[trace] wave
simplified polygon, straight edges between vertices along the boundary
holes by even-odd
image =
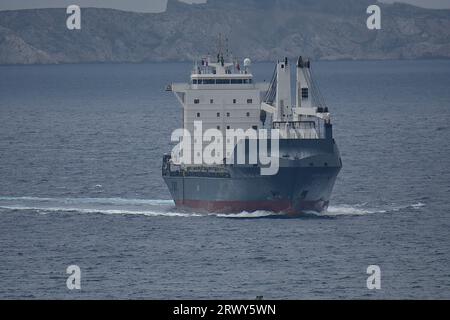
[[[370,207],[367,203],[350,205],[340,205],[330,206],[325,212],[321,213],[316,213],[312,212],[310,213],[325,216],[361,216],[369,214],[379,214],[395,212],[411,209],[417,209],[421,208],[425,206],[425,204],[421,202],[405,205],[395,205],[381,206],[377,208]]]
[[[102,214],[113,215],[131,215],[154,216],[181,217],[198,217],[213,216],[223,218],[268,218],[287,217],[282,213],[276,213],[268,211],[242,212],[233,214],[213,213],[206,214],[197,212],[178,210],[172,200],[156,199],[135,199],[113,198],[64,198],[30,197],[24,196],[22,197],[0,197],[0,209],[18,211],[34,211],[41,214],[58,213]],[[369,214],[377,214],[395,212],[403,210],[416,210],[425,206],[426,204],[419,202],[407,205],[396,205],[372,207],[367,203],[363,203],[350,205],[346,204],[340,204],[331,206],[324,212],[320,213],[311,211],[305,212],[306,215],[312,215],[322,217],[355,216],[361,216]]]
[[[281,213],[277,213],[269,211],[265,211],[259,210],[260,211],[249,212],[245,211],[238,213],[225,214],[221,213],[212,213],[208,215],[213,215],[218,217],[229,218],[254,218],[273,217],[282,216],[285,214]]]
[[[62,212],[110,214],[129,215],[160,216],[201,216],[198,214],[181,212],[175,209],[175,203],[171,200],[158,200],[111,198],[55,198],[33,197],[0,197],[0,208],[10,210],[27,210],[36,211],[42,214]]]
[[[202,216],[199,214],[192,213],[170,212],[164,212],[150,211],[148,210],[144,211],[130,210],[108,209],[98,209],[92,208],[92,209],[57,207],[47,208],[43,207],[9,206],[0,206],[1,209],[18,210],[29,210],[36,211],[43,214],[54,212],[80,213],[103,214],[129,215],[157,216],[179,217]]]
[[[82,203],[105,204],[133,205],[139,204],[156,205],[174,205],[174,200],[165,200],[143,199],[137,199],[113,198],[55,198],[35,197],[23,196],[21,197],[0,197],[0,201],[18,201],[22,200],[27,201],[37,201],[42,202],[51,201],[55,201],[67,203]]]

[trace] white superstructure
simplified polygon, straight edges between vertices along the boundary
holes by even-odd
[[[261,127],[260,115],[262,98],[268,89],[270,83],[254,83],[252,74],[250,69],[251,63],[250,59],[245,59],[243,68],[237,62],[231,63],[225,62],[223,56],[219,55],[213,60],[208,56],[195,64],[190,79],[190,83],[176,83],[171,85],[171,89],[177,97],[183,108],[183,118],[184,128],[193,134],[195,121],[202,121],[202,132],[211,129],[218,129],[225,138],[227,129],[235,129],[239,128],[246,130],[251,128],[256,130]],[[194,147],[195,141],[192,141]]]
[[[274,76],[271,82],[255,83],[251,71],[251,62],[249,58],[245,59],[243,67],[236,61],[226,62],[222,54],[218,54],[216,58],[205,57],[194,64],[189,83],[175,83],[169,86],[168,90],[174,92],[183,108],[183,125],[192,135],[200,129],[195,127],[197,120],[202,122],[202,133],[209,129],[218,129],[224,138],[228,129],[259,129],[263,127],[271,129],[280,129],[280,137],[286,139],[317,139],[321,137],[319,121],[329,122],[329,116],[328,109],[319,101],[313,101],[313,94],[316,90],[310,72],[310,62],[300,57],[296,65],[297,79],[295,89],[295,98],[292,97],[291,84],[291,68],[287,58],[277,63]],[[195,136],[192,142],[192,150],[196,153],[200,153],[209,142],[197,143]],[[222,157],[226,158],[230,156],[225,148]]]
[[[218,62],[211,62],[211,58],[205,58],[201,63],[195,65],[191,75],[190,83],[176,84],[172,84],[172,90],[178,98],[184,109],[184,128],[193,133],[193,121],[203,121],[203,131],[211,128],[220,129],[224,135],[227,128],[258,128],[260,124],[260,105],[263,94],[268,90],[268,83],[254,83],[253,78],[249,66],[245,67],[241,70],[239,65],[234,63],[224,63],[219,57]]]

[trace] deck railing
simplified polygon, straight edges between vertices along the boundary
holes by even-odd
[[[289,134],[290,131],[294,131],[299,138],[306,139],[325,139],[324,128],[324,122],[322,119],[318,119],[315,121],[274,121],[272,125],[273,129],[278,129],[281,131],[285,131]]]

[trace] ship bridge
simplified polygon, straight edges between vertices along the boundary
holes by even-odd
[[[192,134],[199,131],[198,125],[201,121],[202,133],[210,129],[217,129],[225,136],[228,129],[241,129],[245,131],[249,129],[257,130],[263,126],[260,118],[261,114],[261,103],[269,88],[269,83],[254,83],[251,71],[251,60],[247,57],[242,64],[236,59],[228,58],[226,63],[224,56],[220,54],[216,58],[206,57],[195,62],[188,83],[175,83],[166,88],[174,93],[183,108],[184,129],[186,129]],[[223,158],[230,156],[224,152]]]
[[[233,63],[225,63],[223,57],[218,55],[217,62],[211,62],[211,58],[209,57],[201,59],[201,62],[196,62],[191,75],[191,84],[193,85],[192,89],[208,89],[204,86],[210,86],[210,89],[218,88],[225,89],[251,89],[256,87],[253,84],[253,76],[250,71],[250,66],[251,62],[250,59],[245,59],[243,69],[238,61],[234,61]]]
[[[218,55],[216,60],[213,62],[210,56],[201,59],[195,62],[191,74],[189,83],[175,83],[168,86],[166,91],[171,91],[175,93],[183,105],[185,103],[183,99],[188,90],[227,90],[259,90],[261,93],[261,100],[269,88],[269,83],[254,83],[253,79],[253,75],[250,70],[251,62],[250,58],[245,59],[242,67],[238,60],[231,62],[225,62],[223,55]]]

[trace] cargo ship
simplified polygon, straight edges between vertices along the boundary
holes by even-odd
[[[311,211],[321,212],[327,209],[336,178],[342,166],[340,155],[333,134],[330,112],[312,76],[310,60],[300,56],[294,65],[296,70],[295,92],[292,92],[291,75],[292,66],[287,58],[277,61],[271,82],[256,83],[253,78],[251,60],[247,57],[241,65],[239,60],[227,58],[221,52],[215,56],[206,56],[195,62],[188,83],[171,83],[165,90],[173,92],[182,107],[184,132],[188,135],[190,147],[187,151],[192,153],[194,158],[200,159],[207,143],[200,135],[212,129],[226,137],[230,130],[265,130],[270,134],[276,130],[277,134],[276,143],[268,138],[264,143],[278,166],[272,174],[261,174],[267,164],[258,159],[256,163],[249,160],[252,156],[250,145],[256,141],[258,151],[262,146],[262,137],[249,134],[239,139],[233,139],[233,148],[225,148],[216,154],[221,160],[211,164],[200,161],[180,162],[180,150],[163,155],[162,175],[177,207],[202,212],[228,213],[251,212],[260,210],[277,212],[293,215]],[[245,150],[245,161],[236,161],[238,150]]]

